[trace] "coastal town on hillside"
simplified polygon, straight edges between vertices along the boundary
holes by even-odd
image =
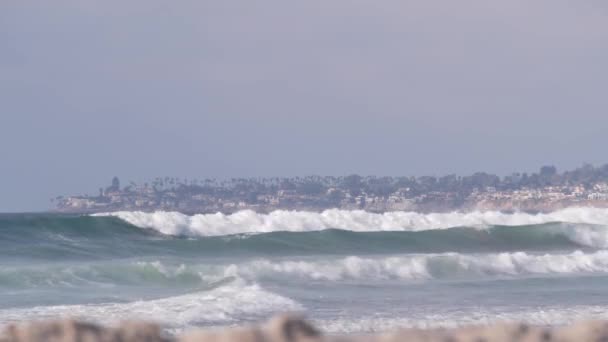
[[[139,184],[132,182],[122,187],[118,177],[113,178],[110,186],[99,188],[97,195],[59,196],[53,199],[56,211],[71,213],[84,213],[118,211],[176,211],[186,213],[230,213],[242,210],[254,210],[258,212],[269,212],[275,210],[296,210],[319,211],[328,209],[363,210],[373,212],[404,211],[434,212],[484,210],[543,212],[574,206],[608,207],[608,164],[601,167],[586,165],[574,170],[560,173],[552,166],[543,166],[538,173],[516,173],[503,177],[481,172],[465,177],[453,175],[438,177],[429,176],[417,177],[365,177],[354,175],[339,177],[322,177],[318,176],[283,178],[235,178],[231,180],[159,178],[147,183]]]

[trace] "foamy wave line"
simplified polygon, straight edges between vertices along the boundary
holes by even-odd
[[[215,236],[248,233],[266,233],[278,231],[287,231],[296,232],[315,231],[334,228],[359,232],[380,231],[416,231],[462,227],[485,227],[498,225],[509,226],[534,225],[555,222],[603,225],[608,225],[608,209],[600,208],[570,208],[544,214],[512,213],[503,213],[494,211],[462,213],[458,212],[425,214],[413,212],[389,212],[380,214],[361,211],[351,211],[334,209],[321,212],[289,211],[278,210],[267,214],[262,214],[247,210],[228,215],[220,213],[212,214],[200,214],[191,216],[175,212],[156,212],[152,213],[123,211],[110,213],[96,214],[98,216],[115,216],[138,227],[153,229],[168,235],[203,236]]]
[[[68,287],[84,285],[103,286],[122,284],[135,284],[190,288],[203,285],[208,287],[221,286],[210,291],[225,291],[234,287],[233,283],[225,284],[227,280],[236,279],[236,283],[244,281],[252,283],[270,279],[320,281],[334,282],[343,281],[422,280],[445,279],[472,279],[492,277],[518,277],[552,275],[587,274],[608,274],[608,251],[599,251],[591,253],[576,251],[571,253],[553,254],[531,254],[523,252],[479,254],[444,253],[438,254],[416,254],[379,257],[368,257],[352,256],[340,258],[280,260],[260,259],[236,264],[190,264],[170,263],[159,261],[139,261],[120,266],[112,264],[61,267],[48,269],[8,268],[0,268],[0,288],[28,288],[42,285],[53,287]],[[1,279],[14,279],[8,282]]]
[[[436,328],[455,328],[465,326],[491,325],[497,323],[515,323],[524,322],[528,324],[542,326],[556,326],[570,324],[579,321],[592,319],[597,320],[603,320],[608,319],[608,307],[602,306],[552,306],[548,307],[532,307],[521,310],[506,310],[502,308],[498,310],[474,308],[476,309],[447,310],[443,312],[416,312],[416,308],[412,308],[406,315],[394,315],[390,317],[361,317],[314,320],[314,324],[327,333],[367,333],[392,331],[403,328],[431,329]]]
[[[317,261],[282,261],[276,262],[262,259],[238,265],[234,264],[227,267],[222,277],[233,276],[255,279],[267,277],[302,278],[324,281],[359,280],[405,280],[459,278],[499,277],[506,276],[511,277],[558,274],[608,273],[608,250],[591,253],[576,251],[568,254],[530,254],[523,252],[487,254],[465,254],[453,253],[395,256],[380,258],[366,258],[354,256],[335,260]]]
[[[14,322],[37,320],[55,319],[63,317],[72,317],[106,324],[110,324],[129,319],[138,319],[160,322],[173,329],[181,329],[195,325],[223,325],[232,324],[249,319],[261,319],[279,312],[287,311],[300,311],[304,308],[298,303],[290,299],[268,291],[255,284],[248,285],[238,279],[231,283],[207,292],[201,292],[154,300],[119,303],[80,305],[43,306],[27,308],[7,309],[0,310],[0,326]]]

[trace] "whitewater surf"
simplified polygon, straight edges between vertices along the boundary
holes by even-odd
[[[290,311],[301,312],[312,317],[317,325],[329,332],[344,333],[384,330],[400,327],[428,327],[524,320],[541,324],[563,324],[575,319],[608,317],[608,209],[571,208],[545,214],[487,212],[425,214],[409,212],[371,213],[360,211],[328,210],[320,213],[279,211],[264,214],[247,211],[227,215],[221,214],[188,215],[172,212],[121,212],[91,215],[35,214],[0,214],[0,326],[16,321],[74,315],[83,319],[104,323],[133,318],[162,322],[170,333],[193,327],[226,326],[261,320],[279,312]]]

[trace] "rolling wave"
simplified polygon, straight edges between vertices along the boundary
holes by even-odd
[[[0,256],[7,262],[27,259],[80,260],[93,260],[167,255],[187,257],[243,257],[305,255],[358,255],[379,254],[465,252],[473,253],[515,251],[537,251],[601,249],[608,248],[608,225],[598,225],[598,209],[581,209],[577,220],[571,217],[567,221],[575,223],[544,223],[516,226],[482,226],[428,229],[394,230],[373,229],[371,225],[368,230],[323,228],[306,230],[284,231],[275,226],[273,231],[230,235],[167,235],[156,229],[140,227],[114,216],[78,216],[48,215],[14,218],[0,215]],[[540,222],[555,220],[559,215],[548,215],[542,220],[530,214],[511,214],[529,216]],[[352,215],[383,215],[358,212]],[[295,215],[321,215],[309,213],[295,213]],[[504,224],[515,220],[495,220]],[[142,215],[166,215],[164,213]],[[285,222],[285,227],[299,227],[289,225]],[[455,216],[469,214],[448,214]],[[201,232],[208,228],[200,227]],[[453,224],[462,223],[456,220]],[[561,212],[562,217],[568,216]]]
[[[551,313],[526,309],[526,296],[516,305],[494,309],[493,299],[488,299],[489,307],[484,308],[466,298],[449,308],[440,307],[445,317],[438,317],[433,302],[437,289],[449,289],[446,298],[497,283],[489,294],[514,286],[523,285],[495,303],[506,303],[529,290],[528,284],[537,281],[541,284],[588,282],[592,290],[582,304],[603,304],[592,298],[608,275],[608,209],[572,208],[545,214],[482,212],[435,214],[400,212],[376,214],[359,211],[329,210],[321,213],[278,211],[267,214],[244,211],[229,215],[218,214],[189,216],[177,213],[122,212],[91,216],[52,214],[0,215],[0,325],[17,321],[52,318],[68,315],[105,323],[136,317],[166,323],[172,329],[200,326],[227,325],[262,319],[279,311],[319,310],[319,325],[331,332],[365,331],[379,327],[413,326],[428,327],[439,321],[449,324],[503,320],[525,320],[556,323],[576,315],[606,314],[606,307],[575,307],[577,300],[566,300]],[[417,290],[402,302],[406,305],[413,297],[432,298],[428,305],[414,305],[388,312],[383,317],[367,314],[384,308],[385,298],[376,298],[369,309],[363,299],[388,289],[396,293],[411,288]],[[337,293],[346,295],[350,292],[362,295],[362,300],[346,308],[354,314],[334,313],[335,303],[343,303]],[[560,292],[549,295],[551,306]]]
[[[466,254],[452,253],[394,256],[378,258],[371,258],[352,256],[341,259],[317,261],[297,260],[282,261],[258,260],[244,264],[227,266],[223,275],[257,279],[266,277],[291,279],[298,278],[326,281],[358,280],[356,281],[439,279],[465,279],[551,275],[608,273],[608,250],[591,253],[576,251],[568,254],[531,254],[523,252],[487,254]]]
[[[163,323],[171,329],[178,330],[194,325],[232,324],[250,320],[259,320],[280,311],[288,310],[297,311],[302,310],[302,305],[290,299],[266,290],[256,284],[246,284],[242,281],[236,280],[230,283],[212,290],[185,294],[166,298],[119,303],[41,306],[22,308],[0,309],[0,326],[10,323],[35,320],[56,319],[62,317],[70,317],[109,324],[124,320],[133,319],[153,321]]]
[[[39,265],[32,265],[4,266],[0,267],[0,288],[9,288],[22,289],[44,287],[50,288],[55,287],[100,286],[110,286],[121,285],[134,286],[139,285],[185,289],[213,288],[216,284],[222,284],[221,280],[205,282],[197,271],[189,270],[182,264],[175,265],[162,263],[158,261],[122,261],[120,262],[104,262],[80,264]]]
[[[228,215],[220,213],[212,214],[201,214],[190,216],[175,212],[117,212],[95,215],[100,216],[114,216],[141,228],[150,228],[167,235],[194,236],[215,236],[248,233],[266,233],[280,231],[302,232],[329,229],[339,229],[359,232],[382,231],[418,231],[444,229],[458,227],[469,227],[484,228],[492,226],[512,226],[535,225],[557,222],[583,224],[608,225],[608,209],[592,208],[569,208],[545,214],[511,213],[512,214],[491,211],[463,213],[458,212],[425,214],[413,212],[389,212],[380,214],[361,211],[350,211],[334,209],[321,212],[286,211],[280,210],[265,214],[247,210]]]
[[[433,247],[442,244],[439,240],[445,238],[444,243],[453,243],[452,248],[457,251],[474,240],[478,246],[493,248],[522,248],[540,246],[544,243],[548,246],[557,245],[563,247],[568,244],[555,236],[567,239],[571,244],[596,248],[608,248],[608,209],[598,208],[570,208],[545,214],[487,212],[422,214],[413,212],[390,212],[379,214],[360,211],[328,210],[320,213],[288,211],[275,211],[268,214],[261,214],[251,211],[243,211],[228,215],[218,213],[189,216],[174,212],[119,212],[99,215],[117,217],[135,226],[173,236],[208,237],[241,234],[265,234],[277,232],[315,232],[332,229],[361,233],[380,232],[389,232],[420,233],[407,236],[418,241],[410,247],[420,246],[428,248],[433,252]],[[468,230],[461,229],[456,233],[437,234],[435,243],[425,243],[424,237],[431,238],[432,231],[451,230],[455,228],[468,228]],[[521,229],[509,232],[506,227]],[[486,235],[474,231],[484,231]],[[542,236],[544,242],[537,240]],[[543,228],[536,231],[531,229]],[[404,241],[399,239],[403,246]]]
[[[514,252],[472,254],[450,253],[428,254],[413,254],[369,257],[357,256],[322,258],[300,258],[280,259],[258,258],[249,262],[231,263],[204,262],[178,263],[167,261],[135,261],[131,262],[71,265],[48,267],[0,267],[0,288],[19,289],[42,287],[72,288],[76,287],[99,288],[115,286],[142,286],[187,291],[209,290],[221,287],[236,279],[252,283],[263,281],[299,282],[303,280],[327,282],[356,281],[372,282],[390,280],[402,281],[443,279],[448,280],[492,279],[505,277],[516,278],[533,276],[538,277],[561,275],[608,275],[608,251],[598,251],[590,253],[576,251],[569,253],[536,253]]]
[[[200,291],[157,299],[95,304],[57,305],[0,309],[0,327],[17,322],[54,319],[68,317],[105,324],[113,324],[119,321],[134,319],[159,322],[170,333],[179,333],[193,327],[208,327],[232,325],[262,320],[279,312],[291,311],[299,312],[306,311],[306,307],[294,300],[270,291],[257,284],[248,284],[242,280],[237,279],[222,286],[206,291]],[[486,325],[501,322],[525,322],[536,325],[560,325],[586,319],[608,319],[608,307],[600,305],[552,305],[545,307],[536,306],[504,308],[465,307],[437,312],[420,307],[405,308],[398,312],[383,315],[349,316],[313,319],[313,323],[327,333],[366,333],[395,330],[401,328],[421,328],[456,327],[470,325]]]

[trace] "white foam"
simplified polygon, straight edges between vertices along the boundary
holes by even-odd
[[[510,277],[558,274],[608,273],[608,251],[599,251],[592,253],[575,252],[565,254],[531,254],[523,252],[483,254],[468,254],[450,253],[394,256],[377,258],[352,256],[346,258],[317,261],[300,260],[296,261],[273,261],[262,259],[238,265],[232,264],[225,269],[223,276],[236,276],[254,279],[265,277],[303,278],[320,281],[365,280],[411,280],[451,278]]]
[[[290,299],[268,291],[255,284],[246,286],[242,280],[237,280],[232,283],[207,292],[200,292],[160,299],[125,303],[116,303],[81,305],[40,306],[36,307],[15,309],[6,309],[0,310],[0,325],[15,322],[73,317],[106,324],[110,324],[127,319],[139,319],[160,322],[174,329],[178,329],[195,325],[231,324],[253,318],[260,319],[283,311],[299,311],[303,309],[301,305]]]
[[[488,325],[496,323],[515,323],[524,322],[531,325],[548,326],[556,326],[568,324],[578,321],[591,319],[598,320],[608,320],[608,307],[602,306],[552,306],[550,307],[533,307],[517,310],[512,310],[501,308],[447,310],[442,312],[418,312],[414,309],[403,315],[395,314],[389,317],[362,317],[340,318],[313,321],[315,325],[325,332],[338,334],[384,332],[405,328],[413,328],[426,329],[443,327],[444,328],[453,328],[474,325]]]
[[[551,227],[551,231],[555,233],[560,234],[566,237],[570,240],[580,245],[598,248],[608,248],[608,227],[604,226],[559,225]]]
[[[472,254],[449,253],[393,255],[389,256],[361,256],[285,259],[268,259],[262,258],[232,264],[212,263],[168,263],[164,261],[137,262],[127,263],[120,267],[113,263],[76,266],[55,267],[48,270],[38,268],[21,270],[0,268],[0,278],[14,278],[12,282],[3,285],[8,288],[65,287],[83,286],[106,287],[125,285],[135,285],[180,288],[189,288],[202,285],[215,286],[231,279],[243,279],[251,283],[267,280],[288,280],[297,279],[322,282],[357,281],[377,281],[388,280],[411,281],[442,279],[469,279],[555,275],[594,274],[608,274],[608,251],[601,250],[594,252],[548,253],[542,254],[515,252]],[[218,291],[226,291],[223,285]]]
[[[289,231],[293,232],[314,231],[332,228],[356,231],[415,231],[464,227],[477,227],[481,228],[494,225],[519,226],[557,222],[601,225],[608,225],[608,209],[598,208],[570,208],[543,214],[513,213],[509,214],[494,211],[462,213],[458,212],[425,214],[413,212],[389,212],[380,214],[361,211],[351,211],[334,209],[321,212],[288,211],[278,210],[265,215],[247,210],[228,215],[219,213],[213,214],[201,214],[190,216],[175,212],[156,212],[152,213],[123,211],[110,213],[95,214],[101,216],[116,216],[138,227],[154,229],[164,234],[192,236],[214,236],[247,233],[263,233],[279,231]],[[608,246],[608,232],[601,237],[601,244]]]

